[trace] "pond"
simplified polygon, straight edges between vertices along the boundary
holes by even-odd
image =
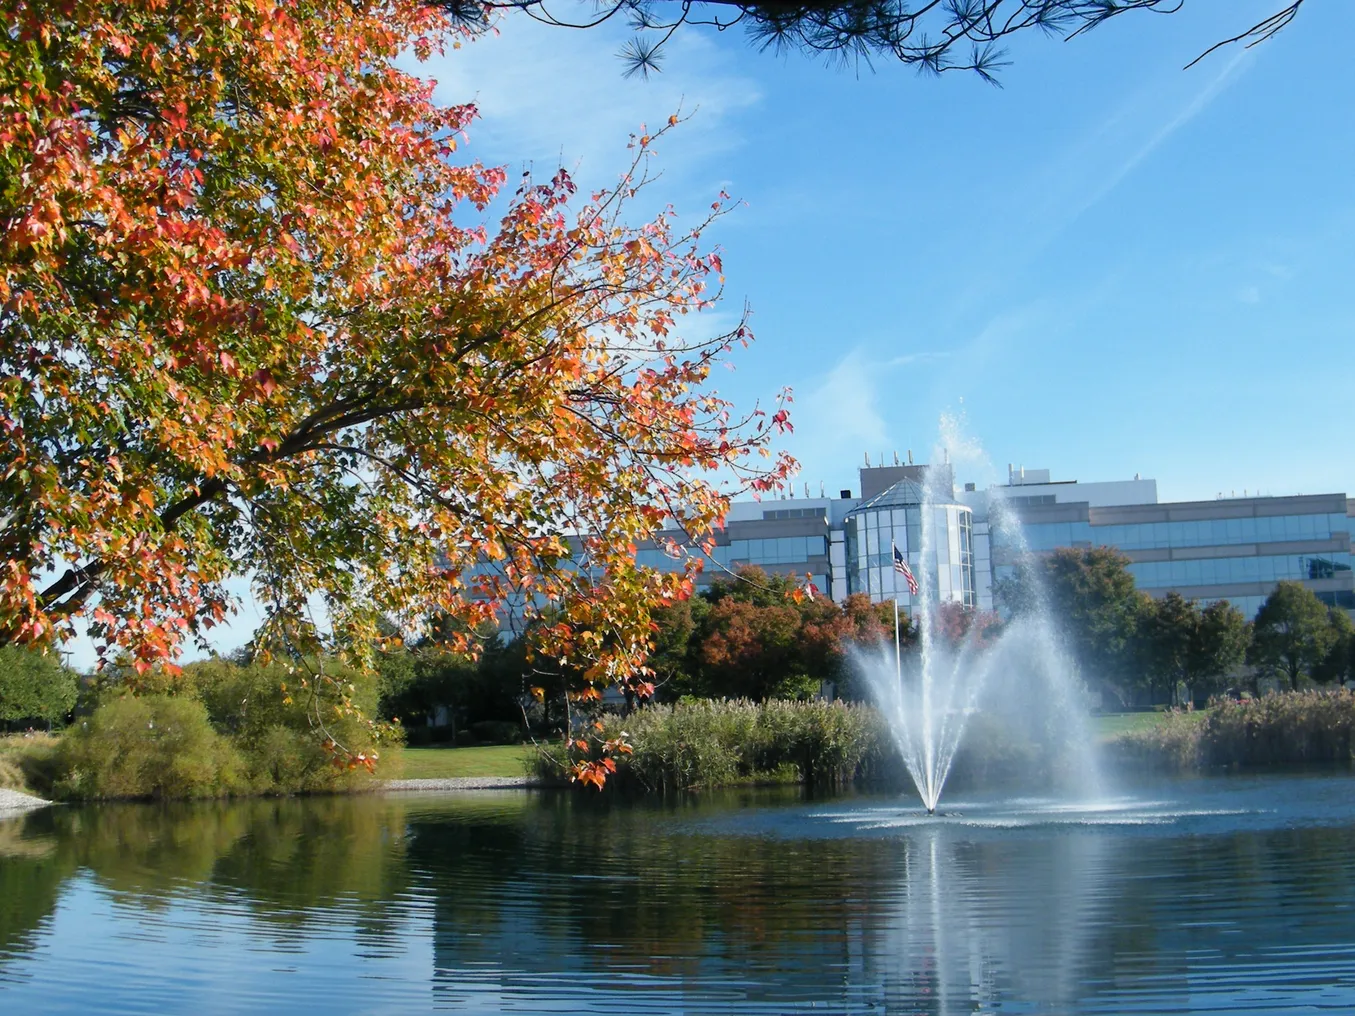
[[[943,814],[927,820],[913,801],[863,795],[814,800],[795,790],[728,793],[674,804],[598,802],[571,795],[531,792],[263,801],[166,807],[131,805],[53,809],[0,824],[0,1012],[407,1013],[441,1009],[477,1013],[1023,1013],[1351,1012],[1355,1007],[1355,785],[1347,773],[1175,780],[1126,789],[1091,807],[973,795],[943,802]]]

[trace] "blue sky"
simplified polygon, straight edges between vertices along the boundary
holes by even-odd
[[[722,392],[745,407],[791,386],[796,434],[785,443],[802,461],[801,485],[854,488],[863,453],[933,455],[943,414],[961,415],[964,438],[988,456],[960,455],[960,479],[995,483],[1008,462],[1052,469],[1056,479],[1155,477],[1163,500],[1211,498],[1220,493],[1355,492],[1351,383],[1355,376],[1355,129],[1355,68],[1344,49],[1355,34],[1355,3],[1310,4],[1280,36],[1251,50],[1225,49],[1185,72],[1184,63],[1275,9],[1277,0],[1193,4],[1172,16],[1127,15],[1069,44],[1034,36],[1015,42],[999,90],[968,74],[929,79],[881,59],[873,70],[832,67],[810,57],[760,54],[739,34],[687,30],[670,43],[663,72],[646,81],[622,78],[623,26],[575,32],[508,17],[498,32],[417,69],[437,79],[444,102],[477,101],[483,114],[464,153],[485,162],[546,175],[564,164],[586,189],[610,183],[628,162],[628,134],[682,109],[693,117],[660,146],[664,176],[653,197],[699,213],[722,188],[745,203],[716,230],[728,282],[728,322],[747,300],[759,341],[735,354],[736,371],[716,377]],[[223,651],[244,642],[261,618],[240,579],[241,612],[212,639]],[[93,663],[92,646],[80,639],[75,663]]]
[[[1355,491],[1349,390],[1355,362],[1352,257],[1355,69],[1344,50],[1355,29],[1355,4],[1310,5],[1280,36],[1253,49],[1223,49],[1187,72],[1187,61],[1275,8],[1274,0],[1190,5],[1174,16],[1127,15],[1069,44],[1034,36],[1014,43],[1000,90],[965,74],[929,79],[881,59],[873,69],[829,67],[811,57],[759,54],[740,34],[688,31],[671,43],[663,72],[645,81],[621,77],[624,28],[573,32],[506,18],[500,31],[425,67],[447,101],[477,100],[483,112],[466,151],[485,161],[546,173],[563,163],[589,185],[609,182],[624,165],[626,134],[682,108],[695,116],[661,148],[665,177],[656,193],[681,208],[700,209],[723,187],[746,204],[720,226],[731,313],[748,300],[758,341],[718,385],[742,404],[792,386],[796,435],[789,442],[813,488],[852,486],[862,457],[912,448],[919,462],[935,447],[941,413],[957,413],[994,463],[1053,468],[1056,478],[1156,477],[1162,499],[1210,498],[1218,493]]]

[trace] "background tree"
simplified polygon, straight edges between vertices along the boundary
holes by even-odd
[[[1301,677],[1311,675],[1314,668],[1320,665],[1327,653],[1333,636],[1327,608],[1312,591],[1295,581],[1283,581],[1278,583],[1261,607],[1254,621],[1249,660],[1268,672],[1286,678],[1292,690],[1298,691]]]
[[[762,605],[732,595],[715,602],[708,614],[700,648],[701,686],[707,696],[718,697],[763,699],[806,697],[818,690],[820,677],[809,670],[802,651],[800,615],[787,604]]]
[[[1148,601],[1144,606],[1137,628],[1137,656],[1143,669],[1143,675],[1153,702],[1157,701],[1159,691],[1169,706],[1177,707],[1180,686],[1187,681],[1192,648],[1200,626],[1200,610],[1196,604],[1175,592],[1171,592],[1161,599]]]
[[[780,51],[790,49],[868,61],[877,56],[898,60],[932,74],[958,70],[975,72],[990,82],[1006,63],[1005,40],[1030,31],[1070,40],[1120,15],[1135,11],[1173,13],[1183,6],[1181,0],[956,0],[914,3],[909,0],[651,0],[605,0],[571,15],[563,11],[581,6],[554,0],[429,0],[471,27],[486,27],[493,11],[520,10],[549,25],[582,28],[600,24],[620,14],[627,17],[636,34],[624,50],[628,74],[647,74],[660,68],[663,45],[682,26],[705,26],[724,31],[742,24],[756,46]],[[1213,47],[1240,42],[1251,46],[1276,34],[1294,18],[1305,0],[1291,0],[1264,18]]]
[[[1244,663],[1252,637],[1252,629],[1242,612],[1226,600],[1210,602],[1199,612],[1197,625],[1189,648],[1185,681],[1196,700],[1223,690],[1223,682]]]
[[[2,646],[0,650],[0,725],[6,726],[60,723],[69,715],[77,700],[79,688],[79,676],[61,662],[55,653],[32,650],[14,646]]]
[[[852,645],[868,650],[883,643],[892,643],[894,638],[894,605],[893,600],[874,604],[866,593],[848,594],[841,607],[847,623],[847,636]],[[899,614],[900,622],[900,641],[904,650],[914,644],[919,635],[908,613],[901,609]]]
[[[998,581],[995,591],[999,604],[1015,618],[1047,609],[1061,628],[1084,675],[1088,680],[1120,690],[1137,680],[1133,649],[1139,623],[1147,602],[1146,595],[1136,589],[1126,556],[1108,547],[1087,548],[1061,548],[1049,554],[1030,555],[1016,563],[1012,574]]]
[[[1158,691],[1172,707],[1180,705],[1179,691],[1184,686],[1193,702],[1219,690],[1221,681],[1244,661],[1251,631],[1242,613],[1226,601],[1216,601],[1202,607],[1172,591],[1161,599],[1148,601],[1141,616],[1137,642],[1145,680],[1156,701]]]
[[[710,609],[710,602],[702,596],[694,596],[657,609],[654,613],[654,630],[652,650],[647,663],[653,672],[656,694],[666,701],[695,692],[699,664],[694,655],[694,638],[698,630],[703,629]]]
[[[804,595],[801,577],[769,574],[756,567],[744,567],[733,578],[717,580],[699,595],[708,606],[694,606],[697,621],[691,633],[687,655],[688,681],[674,691],[708,697],[795,698],[817,694],[828,680],[850,695],[851,649],[893,640],[892,604],[872,604],[866,595],[851,596],[842,607],[826,597]],[[905,614],[903,633],[906,639],[912,635]]]
[[[1328,649],[1314,671],[1314,679],[1322,683],[1336,683],[1344,688],[1348,682],[1355,678],[1355,625],[1343,609],[1333,606],[1329,611]]]
[[[932,616],[938,637],[952,649],[958,649],[967,644],[977,648],[987,647],[996,639],[1001,627],[1001,619],[997,614],[951,602],[939,604]]]
[[[635,229],[624,224],[624,203],[645,183],[654,135],[634,139],[635,161],[619,186],[569,210],[574,188],[567,175],[521,186],[496,230],[475,223],[504,180],[502,171],[453,161],[474,107],[437,105],[430,86],[396,66],[403,53],[427,54],[450,37],[446,16],[412,0],[330,0],[262,8],[245,0],[152,4],[35,2],[12,5],[0,43],[0,237],[0,643],[50,643],[83,618],[103,646],[126,650],[143,673],[226,615],[225,578],[247,573],[277,619],[309,619],[312,596],[324,599],[328,648],[358,655],[379,642],[377,620],[387,615],[411,631],[435,615],[458,617],[466,631],[491,618],[511,595],[561,619],[532,630],[598,682],[634,674],[648,649],[650,605],[690,594],[690,577],[637,568],[633,546],[673,519],[702,541],[740,489],[768,489],[792,467],[789,459],[757,460],[786,411],[739,418],[705,386],[712,364],[749,333],[744,325],[714,340],[683,341],[677,323],[718,296],[720,257],[700,247],[702,220],[681,231],[669,215]],[[719,492],[701,476],[716,468],[737,482]]]

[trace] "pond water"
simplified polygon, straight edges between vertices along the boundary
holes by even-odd
[[[1126,789],[1093,807],[975,795],[943,802],[944,814],[927,820],[913,802],[865,795],[813,800],[796,791],[730,793],[677,804],[620,804],[531,792],[266,801],[167,807],[129,805],[55,809],[0,824],[0,1013],[470,1012],[767,1013],[1349,1013],[1355,1008],[1355,787],[1347,773],[1179,780]]]

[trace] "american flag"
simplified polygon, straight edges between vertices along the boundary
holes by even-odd
[[[897,546],[893,543],[893,569],[899,574],[903,575],[906,580],[910,595],[916,596],[919,591],[919,585],[904,556]]]

